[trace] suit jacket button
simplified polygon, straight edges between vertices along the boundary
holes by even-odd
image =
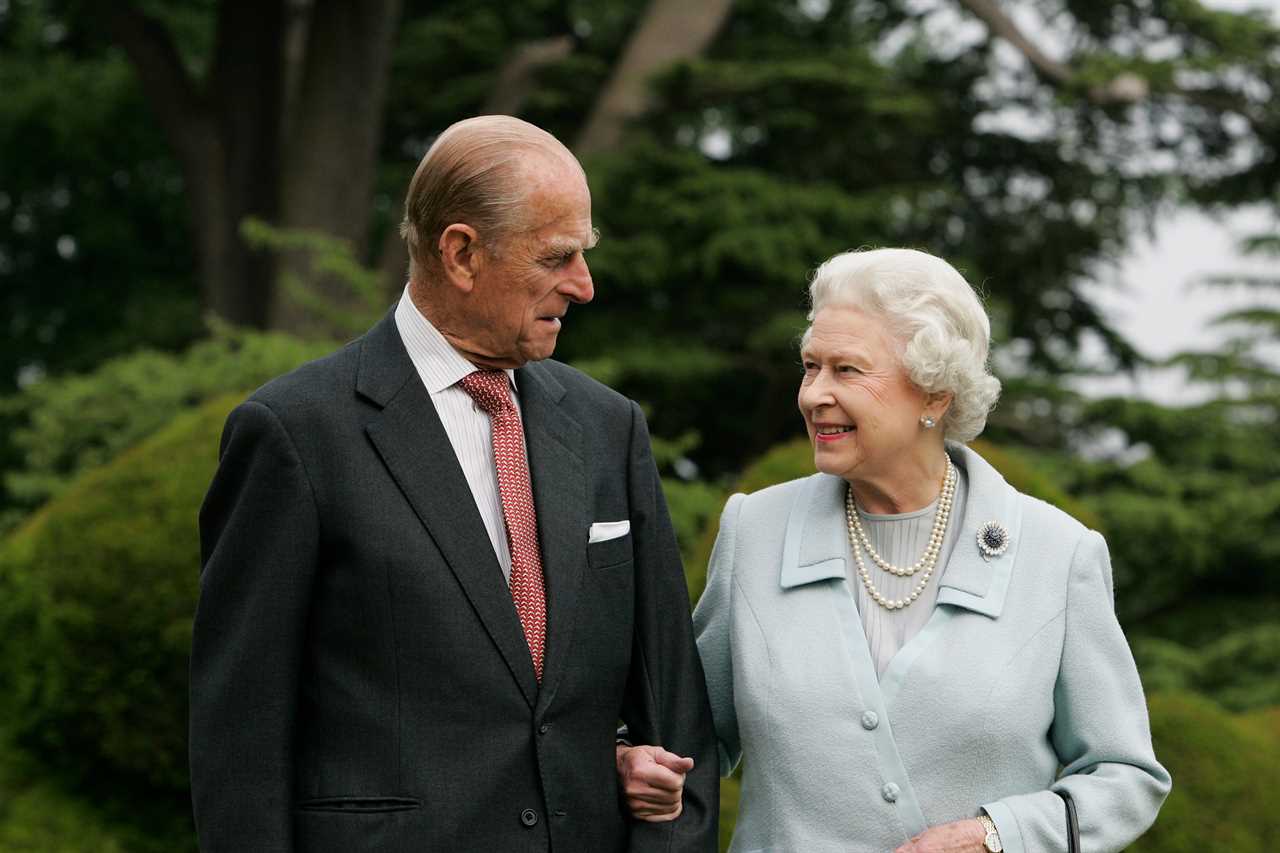
[[[520,820],[523,825],[527,827],[534,827],[539,821],[538,815],[533,809],[525,808],[520,814]]]
[[[861,716],[861,724],[863,728],[869,731],[876,729],[878,725],[878,715],[873,711],[867,710]]]
[[[899,786],[894,783],[890,782],[884,785],[882,789],[882,795],[885,801],[892,803],[897,800],[900,792]]]
[[[551,727],[550,724],[544,723],[539,726],[538,732],[544,735],[548,733]]]

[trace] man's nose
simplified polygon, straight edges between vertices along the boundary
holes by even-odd
[[[593,281],[585,258],[580,255],[572,263],[567,276],[560,284],[559,291],[571,301],[575,303],[584,304],[590,302],[594,296],[594,290]]]

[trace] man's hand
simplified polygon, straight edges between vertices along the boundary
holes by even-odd
[[[628,746],[619,743],[616,748],[616,764],[620,786],[633,817],[650,822],[662,822],[674,820],[681,815],[683,786],[686,774],[695,766],[692,758],[682,757],[657,746]]]
[[[896,849],[893,853],[985,853],[984,840],[987,833],[978,819],[964,819],[931,827]]]

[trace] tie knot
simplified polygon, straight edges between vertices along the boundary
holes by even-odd
[[[492,417],[515,410],[508,389],[508,378],[504,370],[478,370],[463,377],[460,383],[465,391],[470,395],[480,408]]]

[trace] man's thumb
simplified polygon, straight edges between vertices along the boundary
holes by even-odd
[[[694,765],[693,759],[689,757],[683,757],[669,751],[663,749],[656,752],[653,759],[659,764],[673,771],[680,773],[686,773],[693,769]]]

